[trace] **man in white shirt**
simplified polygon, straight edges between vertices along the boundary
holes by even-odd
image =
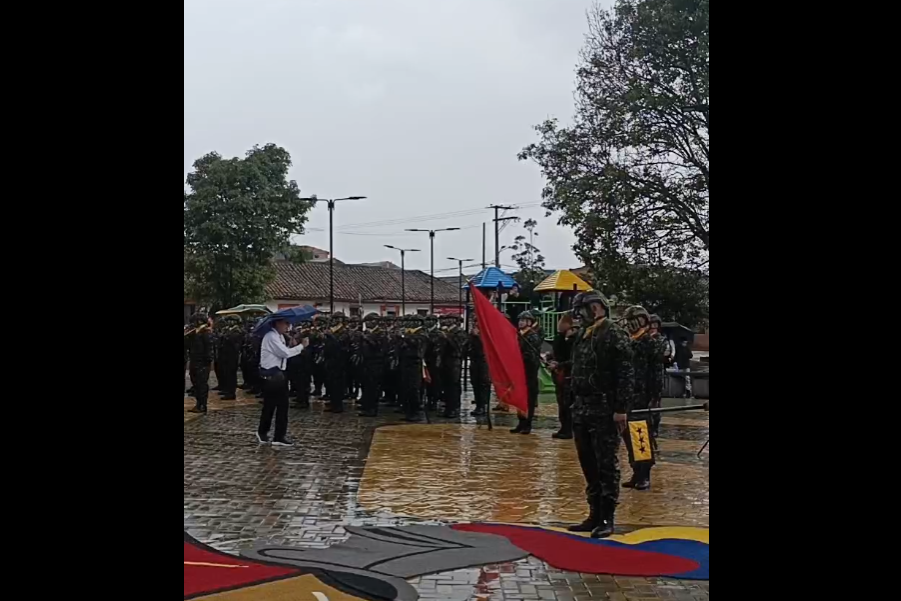
[[[306,338],[297,346],[290,348],[285,344],[285,334],[289,329],[289,324],[285,319],[272,322],[272,329],[264,337],[261,344],[260,367],[260,375],[263,380],[263,393],[264,403],[257,437],[261,445],[269,443],[268,435],[273,417],[275,415],[275,433],[272,443],[273,447],[290,447],[294,446],[287,438],[289,400],[287,382],[285,375],[287,360],[301,354],[310,343]]]

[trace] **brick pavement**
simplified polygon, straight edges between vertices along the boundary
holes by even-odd
[[[371,526],[439,523],[456,512],[441,507],[440,495],[433,495],[435,480],[412,484],[421,507],[407,517],[397,516],[390,504],[367,504],[363,476],[375,437],[377,446],[391,443],[390,436],[402,436],[406,427],[411,437],[420,428],[401,425],[390,414],[375,420],[358,419],[353,412],[338,416],[323,413],[319,402],[309,411],[291,410],[291,430],[298,447],[284,452],[256,445],[253,435],[260,412],[255,399],[245,399],[184,424],[184,528],[196,538],[232,554],[261,541],[321,549],[346,539],[346,525]],[[708,601],[710,583],[656,578],[621,578],[563,573],[532,557],[518,562],[439,574],[411,580],[423,599],[463,599],[534,601],[608,599],[618,601],[665,599],[680,601]],[[708,415],[683,413],[677,418],[665,418],[661,444],[661,466],[657,468],[655,486],[651,493],[629,493],[619,516],[623,529],[648,525],[709,525],[709,462],[694,455],[709,433]],[[557,422],[547,418],[539,420],[537,433],[531,437],[513,437],[501,429],[512,425],[514,417],[498,416],[497,449],[517,445],[534,446],[541,461],[548,462],[551,448],[565,480],[573,482],[572,465],[566,465],[566,444],[548,440]],[[543,503],[555,509],[522,514],[531,521],[551,526],[571,516],[565,504]],[[464,429],[486,446],[490,435],[470,425]],[[488,446],[486,458],[502,465],[504,459]],[[433,434],[454,432],[454,428],[435,426]],[[391,426],[376,434],[376,426]],[[581,504],[581,492],[572,503]],[[211,408],[218,405],[211,394]],[[379,442],[384,432],[390,437]]]

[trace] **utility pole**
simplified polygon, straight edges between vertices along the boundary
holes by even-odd
[[[408,232],[424,232],[429,234],[431,246],[431,290],[430,313],[434,316],[435,306],[435,292],[434,287],[435,281],[434,258],[434,244],[436,233],[441,232],[458,231],[462,228],[445,228],[443,229],[434,230],[414,229],[407,229]]]
[[[487,260],[486,262],[487,254],[487,224],[483,222],[483,228],[482,261],[482,270],[485,270],[487,266]]]
[[[495,263],[497,268],[500,269],[501,265],[500,258],[500,223],[504,221],[518,220],[518,217],[510,217],[500,218],[500,211],[502,210],[506,211],[515,209],[515,207],[498,205],[492,205],[488,208],[495,210],[495,237],[496,259]]]
[[[462,317],[464,315],[463,294],[464,277],[463,274],[463,263],[472,261],[472,259],[460,259],[452,257],[447,258],[452,261],[457,261],[459,264],[459,306]]]

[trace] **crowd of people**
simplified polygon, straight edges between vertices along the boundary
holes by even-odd
[[[398,318],[370,314],[362,319],[337,312],[331,316],[319,315],[279,334],[288,350],[300,347],[306,349],[287,359],[284,371],[286,395],[301,408],[309,408],[311,398],[327,401],[326,412],[344,413],[346,401],[358,403],[361,417],[377,417],[381,405],[395,408],[410,422],[422,421],[424,408],[450,419],[458,418],[462,410],[463,363],[468,360],[469,378],[475,397],[473,416],[486,416],[490,394],[490,383],[487,365],[477,324],[469,334],[464,330],[459,316],[409,316]],[[208,384],[211,364],[215,371],[222,400],[235,399],[239,368],[243,376],[243,388],[247,394],[265,397],[266,377],[261,371],[262,351],[265,337],[253,333],[259,320],[227,316],[213,323],[204,313],[198,313],[185,331],[185,366],[190,365],[192,388],[188,392],[197,400],[192,412],[203,413],[207,410]]]
[[[463,368],[467,364],[476,406],[470,415],[480,417],[488,412],[491,393],[489,370],[477,320],[468,333],[457,316],[350,317],[339,312],[291,326],[285,321],[274,321],[265,336],[257,334],[258,320],[227,316],[215,322],[200,312],[185,329],[185,368],[189,366],[196,412],[206,413],[209,389],[210,365],[214,367],[222,399],[235,399],[240,369],[245,393],[262,396],[263,408],[258,436],[260,444],[270,443],[268,435],[273,417],[276,423],[273,446],[292,446],[287,436],[288,406],[292,398],[300,408],[309,408],[313,396],[327,401],[327,412],[344,413],[347,400],[358,404],[361,417],[376,418],[382,406],[395,408],[409,423],[422,421],[424,409],[452,420],[461,416]],[[531,435],[539,394],[539,371],[544,364],[554,376],[561,428],[553,438],[574,441],[588,487],[589,518],[570,530],[602,538],[611,535],[620,488],[650,489],[653,460],[633,461],[633,476],[622,484],[617,455],[621,439],[630,444],[629,411],[659,407],[664,387],[664,367],[672,358],[673,350],[661,331],[661,319],[640,307],[630,307],[617,323],[610,318],[610,305],[600,292],[592,291],[574,297],[571,310],[560,321],[550,354],[541,353],[544,340],[538,320],[530,310],[518,315],[519,339],[528,390],[529,412],[520,414],[518,424],[510,433]],[[653,414],[646,419],[648,443],[655,447],[660,415]]]

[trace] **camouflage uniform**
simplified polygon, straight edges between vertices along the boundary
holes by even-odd
[[[217,342],[218,350],[218,367],[217,376],[219,380],[219,388],[222,400],[232,400],[236,399],[237,381],[237,374],[240,361],[241,347],[243,343],[243,331],[240,319],[236,316],[226,316],[220,323]]]
[[[324,356],[328,381],[328,390],[330,402],[326,411],[336,413],[342,413],[344,409],[344,401],[347,394],[347,386],[346,382],[350,351],[349,339],[345,330],[345,317],[343,313],[337,311],[330,319],[331,328],[325,334]]]
[[[196,401],[196,405],[191,411],[197,413],[206,413],[209,390],[210,365],[213,359],[213,348],[211,332],[208,326],[208,317],[202,313],[193,315],[192,322],[195,330],[189,334],[189,347],[190,375]]]
[[[366,417],[375,417],[378,413],[378,405],[381,397],[382,383],[385,367],[385,360],[387,348],[387,339],[381,327],[379,315],[373,313],[366,316],[365,321],[366,329],[361,341],[362,373],[362,411],[360,415]]]
[[[490,399],[491,389],[490,374],[484,348],[480,336],[473,333],[469,335],[466,350],[470,363],[470,381],[473,387],[476,409],[473,413],[473,417],[480,417],[486,415]]]
[[[647,409],[651,407],[653,394],[654,376],[652,369],[657,351],[658,345],[652,338],[649,331],[650,325],[650,316],[645,308],[638,306],[628,307],[624,314],[623,321],[632,337],[633,355],[633,364],[635,375],[634,397],[635,401],[630,410]],[[651,469],[654,464],[653,460],[632,463],[633,474],[631,479],[622,486],[646,491],[650,486]],[[650,429],[651,417],[642,415],[634,420],[646,422]],[[632,442],[628,439],[632,435],[627,431],[624,435],[627,446]],[[649,434],[653,445],[653,436]]]
[[[425,318],[424,323],[426,345],[424,352],[425,364],[430,376],[430,381],[425,388],[428,401],[428,408],[431,412],[438,408],[438,403],[443,397],[442,365],[445,342],[441,334],[438,318],[432,314]]]
[[[407,327],[400,342],[399,355],[400,387],[401,402],[406,416],[406,421],[417,422],[421,420],[421,392],[423,380],[424,353],[426,342],[426,336],[423,330],[422,318],[415,316],[408,316],[405,320]]]
[[[619,497],[620,475],[617,453],[621,439],[613,415],[628,413],[634,394],[634,374],[631,345],[628,335],[607,317],[594,322],[588,321],[576,335],[573,350],[572,390],[575,399],[572,409],[574,436],[579,459],[587,484],[587,499],[592,515],[581,525],[573,527],[573,531],[595,531],[592,535],[605,536],[612,532],[613,518]],[[595,303],[600,303],[609,310],[609,303],[597,292],[579,294],[574,301],[574,312],[581,313]],[[605,523],[610,527],[607,531],[603,531]]]
[[[444,417],[450,419],[459,418],[462,400],[462,368],[467,336],[460,326],[460,318],[456,316],[449,316],[442,319],[441,339],[442,343],[440,350],[441,354],[440,379],[443,391],[442,397],[445,404]]]
[[[538,398],[540,390],[539,381],[539,371],[541,367],[541,359],[540,355],[541,347],[544,341],[534,316],[529,310],[519,315],[519,321],[526,320],[531,322],[532,326],[525,330],[519,330],[519,343],[524,365],[528,395],[529,410],[526,418],[520,417],[518,426],[510,432],[521,434],[530,434],[535,414],[538,404]]]
[[[666,356],[669,352],[669,342],[660,332],[663,323],[658,315],[651,315],[651,326],[652,330],[651,337],[654,343],[655,347],[650,359],[650,384],[651,408],[657,408],[661,407],[666,374]],[[659,434],[659,428],[661,421],[661,415],[657,413],[651,416],[652,441],[656,449],[656,441]]]
[[[322,315],[318,315],[314,318],[310,338],[310,358],[312,365],[313,395],[320,398],[324,395],[323,389],[326,384],[326,374],[324,356],[325,332],[328,328],[328,318]]]
[[[399,354],[401,338],[401,324],[393,317],[385,317],[383,321],[386,332],[386,358],[383,376],[383,386],[385,401],[388,406],[395,407],[399,404],[400,377],[399,372]]]

